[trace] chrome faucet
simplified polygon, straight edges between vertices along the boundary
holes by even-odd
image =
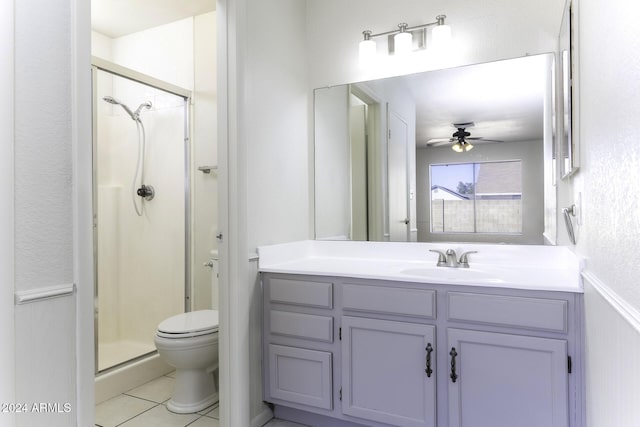
[[[459,265],[457,257],[455,250],[449,248],[446,252],[446,266],[448,267],[457,268]]]
[[[448,249],[446,253],[440,250],[432,249],[428,251],[434,252],[439,254],[437,264],[438,267],[461,268],[469,268],[469,264],[468,257],[469,254],[477,253],[477,251],[470,251],[464,252],[458,259],[456,252],[452,249]]]

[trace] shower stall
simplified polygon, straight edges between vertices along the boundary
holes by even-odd
[[[94,232],[95,280],[95,303],[96,373],[104,372],[155,352],[153,339],[157,326],[162,320],[189,309],[189,136],[189,91],[96,58],[93,67]]]

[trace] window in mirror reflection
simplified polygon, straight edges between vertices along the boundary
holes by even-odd
[[[507,234],[522,233],[522,169],[520,160],[512,161],[430,165],[431,195],[431,233],[496,233]]]

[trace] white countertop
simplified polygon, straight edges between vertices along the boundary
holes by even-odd
[[[583,293],[580,275],[581,264],[579,259],[569,248],[554,246],[443,243],[324,241],[307,240],[298,242],[258,247],[259,271],[264,272],[347,277],[441,284],[474,285],[494,287]],[[470,268],[435,267],[439,256],[428,249],[448,250],[453,248],[459,256],[466,251],[478,251],[468,256]]]

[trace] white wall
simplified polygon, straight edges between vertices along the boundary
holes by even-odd
[[[192,278],[194,286],[193,305],[194,309],[219,308],[217,275],[215,271],[212,284],[211,270],[202,265],[210,259],[210,251],[217,248],[216,233],[218,229],[218,174],[216,170],[208,175],[197,170],[199,166],[218,166],[217,118],[218,100],[217,96],[216,25],[216,11],[194,17],[194,70],[192,144],[192,233],[193,247]]]
[[[257,246],[305,239],[310,237],[308,233],[309,225],[308,158],[309,154],[308,133],[308,112],[309,94],[307,90],[307,71],[305,57],[305,38],[300,36],[305,33],[305,3],[298,0],[279,0],[267,2],[260,0],[249,1],[248,24],[252,31],[248,36],[247,67],[247,95],[250,100],[246,106],[247,122],[247,133],[246,171],[248,184],[247,201],[248,250],[252,252]],[[253,324],[251,341],[253,354],[251,364],[253,370],[251,390],[252,399],[251,410],[253,416],[263,410],[260,356],[261,342],[259,327],[262,321],[259,316],[262,301],[260,287],[254,286],[251,300],[254,305],[253,318],[258,322]],[[251,273],[249,285],[255,286],[256,270]]]
[[[255,251],[257,246],[310,238],[309,147],[308,120],[310,97],[308,89],[305,56],[305,3],[298,0],[218,1],[217,11],[229,19],[220,26],[228,50],[218,52],[225,58],[221,71],[221,81],[229,83],[221,94],[227,108],[220,116],[221,141],[229,142],[220,150],[226,161],[221,176],[223,183],[228,166],[228,193],[221,189],[222,206],[229,211],[221,214],[222,231],[224,235],[222,273],[227,285],[221,287],[221,326],[229,319],[229,336],[221,336],[221,363],[230,367],[229,371],[221,373],[222,396],[221,401],[222,422],[231,425],[262,426],[271,415],[262,400],[261,357],[261,315],[262,297],[256,263],[247,262],[248,256]]]
[[[304,37],[299,36],[305,32],[303,15],[305,10],[304,2],[290,0],[278,0],[273,2],[255,1],[250,3],[249,18],[250,33],[248,43],[247,68],[249,74],[247,115],[251,118],[247,128],[248,147],[246,171],[249,184],[248,208],[249,251],[254,250],[256,246],[303,239],[307,237],[309,198],[307,183],[309,178],[308,165],[309,148],[307,134],[307,109],[310,95],[306,87],[305,44]]]
[[[640,277],[640,263],[636,262],[635,255],[640,248],[640,193],[633,187],[640,179],[640,146],[636,142],[640,137],[640,130],[636,120],[640,115],[640,82],[637,71],[640,67],[640,59],[627,53],[640,49],[640,42],[631,16],[640,11],[640,5],[623,2],[613,7],[606,2],[597,0],[580,0],[580,122],[581,168],[576,178],[576,190],[582,192],[583,204],[582,219],[577,250],[588,257],[588,268],[624,299],[640,310],[640,288],[632,277]],[[600,25],[602,18],[617,24],[607,31]]]
[[[635,17],[640,13],[640,6],[634,2],[608,2],[604,0],[579,0],[579,143],[581,148],[580,169],[573,180],[575,201],[582,194],[582,224],[578,229],[578,243],[576,250],[586,257],[586,268],[606,290],[627,306],[637,318],[640,311],[640,290],[637,279],[640,275],[640,266],[636,256],[640,249],[640,194],[635,187],[640,178],[640,130],[637,125],[637,119],[640,115],[640,81],[637,71],[640,67],[640,57],[628,53],[640,51],[640,40]],[[640,409],[637,404],[637,385],[640,381],[640,372],[637,368],[637,352],[634,359],[629,359],[640,345],[640,333],[638,325],[625,321],[618,311],[616,320],[602,316],[602,311],[591,309],[597,304],[610,312],[616,308],[609,301],[600,302],[603,292],[593,292],[591,299],[587,298],[586,314],[587,330],[587,361],[588,425],[597,427],[605,425],[640,425]],[[616,423],[614,417],[619,417],[626,422]],[[596,327],[603,320],[607,327]],[[625,360],[635,360],[630,366]],[[601,375],[603,368],[609,375]],[[614,25],[601,25],[609,21]]]
[[[14,143],[15,215],[15,291],[20,292],[36,290],[52,286],[68,285],[74,282],[74,223],[72,167],[72,79],[72,12],[70,2],[63,0],[45,1],[15,1]],[[75,294],[17,306],[15,313],[15,354],[16,402],[59,402],[72,404],[72,412],[65,413],[26,414],[16,418],[16,426],[44,425],[55,426],[74,425],[78,408],[76,402],[76,316],[76,301]],[[92,286],[89,282],[77,286]]]
[[[112,62],[132,69],[189,90],[193,89],[193,69],[194,59],[193,36],[193,18],[187,18],[182,20],[113,39],[112,40]]]

